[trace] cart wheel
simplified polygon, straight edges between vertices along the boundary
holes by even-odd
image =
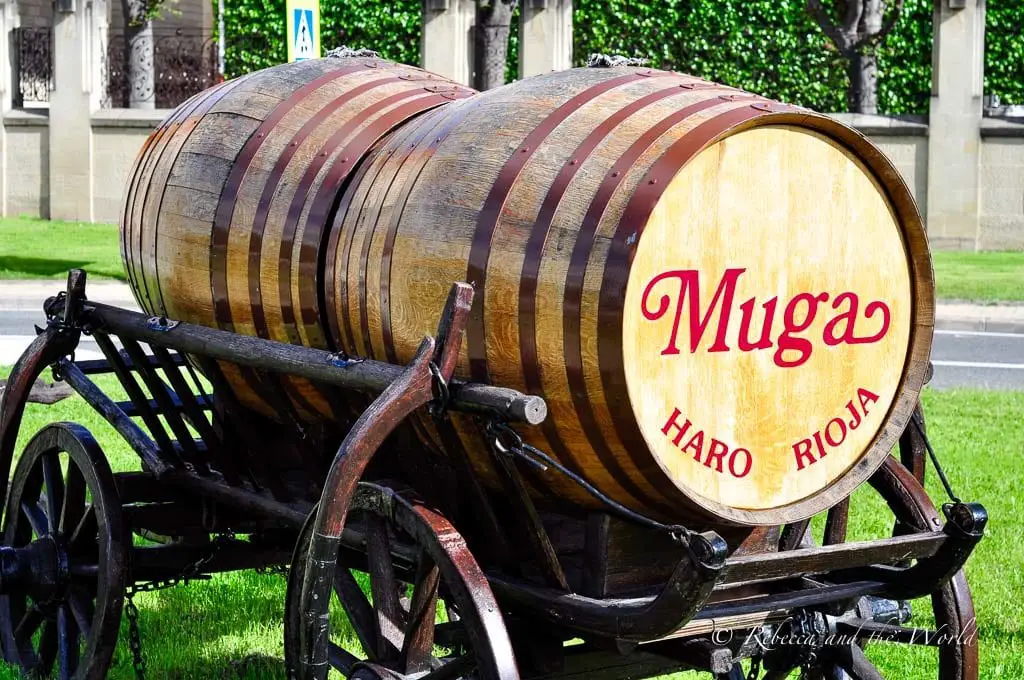
[[[5,512],[0,560],[0,632],[5,660],[20,667],[26,675],[46,677],[55,671],[56,678],[105,678],[116,643],[124,596],[127,546],[118,494],[112,472],[98,444],[87,430],[69,422],[45,426],[28,444],[15,469]]]
[[[931,646],[938,657],[938,680],[977,680],[979,674],[977,637],[973,600],[964,574],[961,570],[946,584],[931,595],[931,603],[935,619],[935,626],[927,637],[897,623],[873,625],[871,630],[862,630],[864,636],[873,633],[874,637],[863,637],[856,623],[840,633],[851,634],[861,637],[859,644],[832,647],[818,651],[816,664],[806,676],[812,680],[878,680],[884,677],[863,652],[865,647],[880,640],[919,646]],[[872,478],[870,484],[894,513],[896,536],[911,532],[934,531],[942,526],[939,514],[924,489],[909,470],[891,456]],[[825,545],[846,542],[851,499],[847,498],[829,511],[824,532]],[[903,603],[888,603],[894,617],[898,616]],[[858,610],[871,607],[871,599],[859,602]],[[866,619],[871,615],[865,611],[858,611],[859,616]]]
[[[421,680],[472,676],[484,680],[517,680],[518,672],[502,616],[485,577],[460,536],[444,517],[386,487],[360,482],[349,510],[345,536],[362,535],[366,555],[342,547],[336,564],[332,564],[334,586],[327,628],[329,666],[347,677],[369,680],[415,676]],[[309,608],[303,605],[302,594],[313,523],[317,512],[314,508],[297,543],[288,584],[285,619],[285,655],[290,678],[298,677],[301,623]],[[355,575],[354,571],[368,571],[368,579]],[[359,585],[368,581],[369,593]]]

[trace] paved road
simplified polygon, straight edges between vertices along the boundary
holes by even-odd
[[[941,389],[960,387],[974,387],[987,389],[1024,390],[1024,334],[940,330],[936,332],[932,355],[932,359],[935,369],[932,386]]]
[[[935,368],[932,386],[941,389],[960,387],[973,387],[987,389],[1024,390],[1024,334],[939,330],[936,334],[932,357]],[[42,324],[42,312],[27,311],[23,309],[7,310],[0,308],[0,365],[11,365],[33,337],[33,324]],[[77,356],[81,358],[100,358],[99,352],[90,338],[84,338]]]

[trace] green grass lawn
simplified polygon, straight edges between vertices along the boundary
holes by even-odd
[[[91,277],[126,280],[119,249],[118,229],[116,225],[51,221],[28,218],[0,218],[0,279],[63,279],[70,268],[84,268]]]
[[[933,251],[933,257],[938,298],[943,299],[976,301],[988,303],[1024,301],[1024,252],[986,252],[982,253],[951,251]]]
[[[986,535],[967,568],[978,614],[983,679],[1024,678],[1024,576],[1019,566],[1024,560],[1024,491],[1018,479],[1024,468],[1024,393],[965,391],[925,391],[924,402],[931,436],[956,491],[966,500],[984,502],[992,518]],[[282,624],[285,584],[280,576],[242,572],[218,575],[206,581],[137,597],[141,630],[150,678],[283,678]],[[53,406],[29,405],[18,448],[41,426],[57,420],[75,420],[89,428],[99,438],[116,470],[137,469],[135,455],[94,412],[76,397]],[[880,644],[869,646],[869,654],[889,679],[917,680],[936,679],[936,655],[933,649]],[[865,539],[889,535],[892,517],[869,487],[855,492],[850,529],[852,538]],[[133,678],[127,642],[127,627],[124,621],[110,678]],[[931,625],[930,605],[925,599],[914,602],[914,625]],[[929,469],[929,491],[938,503],[944,498],[934,473]],[[109,379],[99,382],[114,398],[123,398]],[[680,679],[696,676],[681,674]]]

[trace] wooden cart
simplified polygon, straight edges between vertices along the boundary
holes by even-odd
[[[28,672],[78,678],[104,677],[116,644],[126,593],[216,572],[290,564],[285,626],[286,662],[290,677],[323,678],[331,667],[349,678],[440,680],[451,678],[643,678],[688,668],[708,672],[716,678],[785,678],[799,668],[811,678],[881,678],[863,651],[864,641],[878,640],[934,646],[941,680],[973,680],[979,671],[972,602],[961,568],[982,535],[987,518],[982,506],[955,500],[937,511],[922,489],[927,446],[920,411],[870,483],[894,514],[893,537],[867,542],[846,542],[849,498],[834,498],[820,546],[810,541],[807,521],[780,527],[738,528],[729,535],[661,524],[605,499],[581,479],[574,480],[605,503],[603,513],[537,506],[526,491],[535,475],[573,474],[520,440],[515,429],[537,425],[546,415],[544,400],[503,388],[461,383],[451,379],[473,293],[469,285],[454,284],[436,338],[425,338],[410,365],[396,366],[147,316],[86,300],[84,272],[71,271],[66,291],[45,304],[48,323],[15,366],[0,404],[0,467],[7,490],[0,563],[0,631],[5,659]],[[53,423],[34,435],[9,475],[29,388],[48,365],[114,427],[140,458],[142,472],[114,473],[94,437],[79,424]],[[303,425],[281,400],[282,425],[270,425],[235,402],[218,367],[221,360],[249,368],[272,396],[277,375],[301,376],[325,386],[353,415],[351,424],[335,432]],[[487,490],[465,459],[435,456],[406,431],[432,417],[443,437],[450,410],[471,412],[488,435],[504,493]],[[931,597],[938,637],[906,626],[910,599]],[[332,635],[328,612],[341,607],[358,635],[360,652],[343,648]],[[78,362],[73,354],[83,333],[93,337],[106,359]],[[99,374],[114,374],[129,398],[116,402],[92,381]],[[369,573],[370,597],[359,587],[352,570]],[[132,635],[137,671],[143,667],[137,636]],[[153,540],[136,546],[133,533]]]

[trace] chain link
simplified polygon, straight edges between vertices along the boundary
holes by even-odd
[[[168,589],[197,580],[204,580],[209,577],[201,573],[202,568],[212,560],[223,547],[237,540],[235,533],[229,531],[216,534],[210,545],[210,550],[194,562],[188,565],[175,577],[142,582],[128,586],[125,593],[125,612],[129,626],[129,646],[132,656],[133,671],[137,680],[146,680],[146,664],[142,648],[142,643],[139,625],[139,611],[134,601],[134,596],[140,593],[155,592]]]
[[[142,646],[138,623],[139,613],[138,609],[134,602],[134,587],[129,587],[126,594],[125,611],[129,626],[129,646],[132,656],[132,664],[135,676],[140,680],[144,680],[146,676],[146,666],[145,659],[142,653]]]

